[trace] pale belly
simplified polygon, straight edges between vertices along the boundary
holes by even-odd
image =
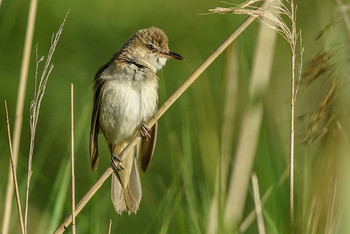
[[[132,87],[131,83],[126,82],[122,83],[119,81],[110,81],[108,85],[104,85],[101,98],[99,122],[100,128],[104,134],[109,145],[110,144],[118,144],[131,138],[136,132],[142,122],[147,122],[153,115],[156,109],[157,101],[157,83],[152,84],[150,82],[138,89]]]

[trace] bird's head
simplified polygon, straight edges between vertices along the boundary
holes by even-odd
[[[124,49],[133,57],[132,59],[140,62],[147,65],[147,66],[155,71],[160,70],[165,64],[168,59],[172,59],[183,60],[182,56],[169,50],[168,43],[168,39],[164,31],[160,29],[155,27],[140,30],[129,39],[125,44]]]

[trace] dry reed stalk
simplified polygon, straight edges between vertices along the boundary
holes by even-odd
[[[264,205],[267,200],[270,196],[273,190],[274,189],[279,187],[287,180],[289,173],[289,167],[284,170],[284,171],[276,184],[272,184],[266,191],[263,196],[261,200],[261,204]],[[254,208],[246,217],[242,222],[239,227],[239,233],[245,233],[254,221],[256,217],[256,213]]]
[[[218,8],[209,10],[214,13],[225,13],[242,14],[260,17],[259,20],[275,30],[289,43],[291,51],[291,112],[290,135],[290,150],[289,154],[290,168],[289,194],[290,212],[290,223],[293,230],[294,224],[294,149],[295,135],[294,131],[295,111],[296,92],[297,88],[295,86],[296,81],[295,74],[296,46],[297,40],[301,35],[296,33],[296,18],[294,0],[286,0],[288,7],[280,0],[270,0],[270,11],[262,9],[258,9],[254,4],[262,1],[260,0],[247,0],[247,1],[235,7],[227,8]],[[290,21],[291,27],[286,23],[282,17],[282,16],[286,16]],[[301,45],[300,48],[301,59],[302,61],[302,54],[303,50]],[[302,70],[302,63],[300,63],[300,70]],[[299,80],[301,75],[299,72]]]
[[[113,171],[113,167],[111,166],[107,168],[107,169],[99,178],[95,183],[78,203],[75,209],[76,217],[80,212],[90,200],[103,184],[109,177],[112,173]],[[61,224],[55,231],[54,234],[62,233],[68,228],[72,221],[72,214],[70,214]]]
[[[155,114],[145,125],[146,127],[151,128],[158,120],[183,93],[206,69],[236,38],[253,22],[256,16],[250,16],[219,46],[219,47],[208,56],[208,57],[190,76],[168,99],[158,110]],[[75,209],[78,214],[107,179],[111,174],[113,170],[112,166],[110,166],[90,189],[80,201]],[[121,160],[125,157],[126,153],[134,147],[141,139],[139,131],[119,156]],[[71,213],[61,224],[56,230],[55,233],[62,233],[69,226],[72,221]],[[259,7],[264,8],[268,5],[264,3]]]
[[[295,67],[295,50],[292,50],[292,59],[291,71],[292,75],[291,84],[291,113],[290,134],[290,155],[289,159],[290,167],[290,177],[289,186],[290,192],[289,190],[290,210],[290,221],[292,229],[293,229],[294,229],[294,149],[295,133],[294,131],[295,119],[295,77],[294,73]],[[292,234],[293,233],[295,232],[292,230]]]
[[[28,232],[28,221],[29,199],[29,194],[30,184],[32,173],[32,164],[34,149],[35,142],[36,128],[39,116],[41,104],[43,97],[45,93],[46,85],[49,77],[54,66],[51,62],[51,60],[63,29],[64,24],[68,15],[69,11],[68,11],[64,18],[64,19],[57,32],[57,33],[52,36],[51,45],[45,64],[39,83],[37,88],[38,69],[40,62],[44,60],[44,56],[39,59],[36,53],[36,62],[35,83],[34,98],[31,103],[30,110],[30,129],[31,133],[28,165],[28,171],[26,189],[25,216],[24,219],[25,234]]]
[[[242,32],[258,17],[255,15],[250,15],[223,43],[222,43],[215,51],[213,51],[207,58],[190,76],[168,99],[161,107],[146,125],[149,128],[153,126],[157,121],[167,110],[182,94],[208,67]],[[267,4],[264,0],[264,3],[259,6],[258,9],[266,9]]]
[[[17,205],[18,213],[20,224],[22,234],[24,233],[24,226],[22,213],[21,209],[21,205],[19,193],[17,177],[16,172],[16,167],[14,162],[11,137],[10,127],[10,123],[8,113],[7,101],[5,100],[4,102],[5,106],[6,122],[7,126],[8,140],[10,153],[10,157],[12,176],[14,182],[15,188],[16,199]]]
[[[245,233],[249,227],[253,224],[254,221],[257,216],[256,215],[256,211],[254,208],[246,217],[242,222],[239,227],[238,232],[239,233]],[[270,196],[274,187],[274,185],[271,185],[266,191],[261,199],[261,204],[264,205],[267,200]]]
[[[264,223],[262,211],[262,207],[261,202],[259,188],[257,176],[254,172],[251,176],[252,185],[254,198],[255,208],[256,213],[257,221],[258,226],[259,234],[264,234],[266,233]]]
[[[79,202],[76,207],[75,209],[76,217],[94,195],[100,188],[106,180],[107,180],[114,170],[112,164],[111,166],[106,169],[106,170],[93,185],[89,190]],[[128,152],[128,151],[132,149],[140,142],[141,138],[141,136],[136,136],[119,155],[119,158],[123,159]],[[71,223],[72,221],[72,212],[60,225],[55,231],[54,234],[62,233],[66,230]]]
[[[23,116],[24,98],[25,100],[26,87],[31,49],[34,30],[35,20],[38,0],[31,0],[28,15],[28,19],[27,23],[23,54],[21,65],[20,79],[19,84],[17,98],[16,111],[14,129],[13,144],[13,148],[14,164],[17,165],[21,133]],[[13,181],[11,178],[11,169],[8,174],[8,180],[6,192],[5,206],[3,219],[2,226],[2,234],[7,234],[8,232],[10,220],[12,204],[13,192]]]
[[[111,234],[112,222],[111,218],[110,220],[109,218],[108,232],[108,234]]]
[[[233,162],[226,204],[226,208],[224,212],[224,222],[225,228],[229,231],[237,227],[242,217],[246,196],[248,190],[251,171],[253,164],[255,155],[255,151],[258,140],[259,133],[263,115],[263,106],[261,101],[250,105],[243,116],[243,120],[235,159]],[[250,80],[250,98],[252,102],[258,99],[266,90],[268,86],[272,64],[273,54],[276,37],[276,33],[263,23],[260,27],[254,59],[253,67]],[[268,12],[271,7],[270,5],[264,11]],[[253,10],[251,15],[255,15]],[[265,19],[260,19],[258,20],[262,21]]]
[[[295,124],[295,106],[296,96],[295,85],[296,81],[295,76],[295,71],[296,49],[296,44],[298,36],[296,32],[296,21],[294,1],[290,0],[291,16],[291,33],[289,42],[291,50],[291,112],[290,135],[290,156],[289,160],[290,164],[290,179],[289,184],[290,192],[289,190],[290,206],[290,224],[292,229],[291,232],[293,234],[294,232],[294,160],[295,138],[294,126]],[[299,73],[299,81],[301,75]]]
[[[71,138],[71,178],[72,202],[72,233],[74,234],[76,233],[75,222],[75,180],[74,161],[74,86],[71,82],[70,89],[70,97],[71,101],[70,105],[71,119],[71,130],[70,134]]]

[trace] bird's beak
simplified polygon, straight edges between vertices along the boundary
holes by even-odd
[[[173,59],[182,60],[185,59],[180,55],[171,51],[167,52],[169,53],[160,53],[161,55],[169,59]]]

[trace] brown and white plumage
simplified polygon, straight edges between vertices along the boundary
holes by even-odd
[[[123,150],[135,135],[141,124],[147,122],[153,115],[157,109],[158,101],[158,79],[156,72],[163,67],[169,58],[182,59],[181,56],[170,51],[168,47],[168,39],[164,32],[157,28],[153,27],[145,30],[140,30],[130,38],[124,45],[112,58],[109,62],[100,68],[95,77],[94,82],[94,104],[91,122],[90,145],[90,158],[93,171],[97,168],[99,156],[98,153],[98,134],[100,129],[104,135],[111,152],[111,156],[118,156]],[[157,131],[157,123],[149,131],[150,139],[142,139],[142,145],[129,152],[124,159],[122,163],[124,169],[120,171],[115,171],[112,176],[112,186],[111,197],[116,211],[121,214],[123,211],[134,212],[138,210],[142,194],[141,186],[137,161],[138,149],[141,149],[140,156],[141,168],[144,173],[147,169],[153,154],[156,141]]]

